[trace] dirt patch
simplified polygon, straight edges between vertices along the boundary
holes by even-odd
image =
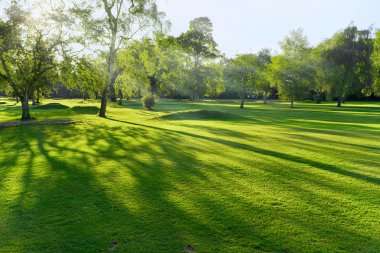
[[[7,127],[23,125],[51,125],[68,124],[72,124],[78,122],[77,120],[46,120],[40,121],[36,120],[32,120],[30,121],[18,121],[10,122],[0,123],[0,127]]]

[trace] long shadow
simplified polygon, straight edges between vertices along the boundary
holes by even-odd
[[[253,188],[244,187],[230,177],[237,172],[216,162],[211,164],[200,161],[195,154],[209,152],[210,142],[266,157],[269,163],[272,159],[292,161],[378,185],[379,179],[344,170],[328,164],[220,138],[216,138],[194,133],[114,119],[108,119],[120,123],[115,126],[95,125],[26,127],[15,135],[9,129],[1,132],[1,139],[9,143],[5,148],[19,150],[25,157],[24,161],[10,165],[20,154],[16,152],[3,157],[8,164],[7,170],[21,169],[22,175],[21,182],[14,180],[22,187],[12,205],[0,204],[8,218],[0,225],[1,248],[22,252],[106,252],[112,240],[118,241],[115,252],[183,252],[186,244],[194,244],[200,252],[286,252],[298,252],[308,247],[318,250],[325,242],[334,249],[348,249],[344,242],[335,237],[321,238],[328,232],[347,238],[358,238],[374,249],[380,245],[374,238],[367,238],[339,224],[332,228],[324,227],[329,221],[329,216],[318,201],[325,199],[314,192],[308,191],[294,183],[298,176],[313,183],[307,172],[297,175],[290,171],[271,178],[277,182],[274,186],[265,181],[259,186],[254,173],[240,175],[251,185],[260,187],[274,196],[290,197],[300,203],[310,196],[307,204],[318,208],[313,220],[306,219],[308,210],[287,210],[287,206],[274,198],[269,204],[256,202],[260,197],[248,200],[238,195],[233,188],[239,188],[249,197]],[[299,234],[304,232],[322,242],[317,247],[312,240],[303,241],[296,246]],[[285,184],[291,192],[290,196],[282,195],[281,190]],[[249,157],[240,157],[234,159],[250,164]],[[0,192],[6,192],[13,189],[0,184]],[[192,139],[201,140],[206,146],[194,145]],[[235,133],[227,131],[220,133],[226,137]],[[273,176],[277,173],[269,170],[265,171]],[[8,173],[0,181],[9,179]],[[220,178],[220,181],[213,181],[211,177]],[[297,228],[293,234],[288,228]],[[234,135],[243,139],[246,135]],[[322,212],[323,217],[318,217],[318,212]],[[284,235],[273,231],[284,231]]]
[[[282,159],[295,162],[309,165],[316,168],[350,177],[362,180],[372,184],[380,185],[380,178],[377,178],[346,170],[340,168],[336,166],[319,162],[296,156],[279,152],[263,149],[240,143],[223,139],[213,137],[205,136],[187,132],[176,130],[167,129],[153,126],[130,122],[116,119],[108,118],[110,120],[137,126],[154,129],[156,130],[167,131],[200,139],[202,139],[218,143],[234,148],[251,151],[272,157],[276,157]]]
[[[90,128],[83,132],[73,126],[55,127],[44,126],[21,134],[17,147],[29,154],[22,165],[24,171],[22,177],[21,188],[2,229],[1,236],[6,241],[1,248],[18,251],[39,252],[90,252],[107,251],[108,244],[113,240],[118,242],[117,249],[126,252],[152,252],[152,247],[158,252],[181,252],[187,243],[198,243],[206,251],[213,250],[222,237],[231,236],[240,229],[250,231],[250,226],[231,213],[214,210],[206,210],[207,216],[203,219],[191,216],[186,209],[191,207],[175,189],[185,187],[192,194],[197,195],[196,182],[207,180],[202,175],[202,165],[193,157],[191,147],[183,143],[184,150],[178,149],[179,141],[168,132],[163,132],[154,137],[151,132],[140,128],[106,128],[100,129]],[[102,145],[97,145],[99,149],[85,150],[76,148],[74,141],[79,133],[87,138],[88,147],[99,141],[107,141]],[[230,231],[208,217],[215,211],[226,220],[232,221],[238,226]],[[114,169],[103,171],[97,164],[104,162],[104,156],[115,162]],[[127,135],[134,139],[146,140],[141,143],[123,143],[121,136]],[[125,182],[119,180],[126,174],[132,175],[133,180]],[[179,203],[171,201],[168,197],[169,192],[179,198]],[[278,250],[281,244],[265,246],[269,250]],[[220,242],[219,250],[232,245]],[[36,159],[43,163],[43,167],[38,167],[35,163]],[[167,161],[172,165],[171,169],[167,170]],[[147,160],[141,159],[141,155],[147,156]],[[152,157],[153,153],[162,157]],[[60,143],[63,137],[67,140]],[[259,240],[259,234],[255,240]]]

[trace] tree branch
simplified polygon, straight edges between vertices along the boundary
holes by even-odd
[[[13,81],[9,70],[5,60],[3,57],[4,56],[0,54],[0,60],[5,71],[6,72],[6,78],[8,82],[17,96],[21,98],[22,96],[20,92],[17,88],[17,87]],[[2,74],[2,76],[5,76],[5,75]]]

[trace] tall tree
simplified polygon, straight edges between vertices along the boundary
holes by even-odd
[[[181,46],[189,59],[188,72],[189,74],[186,81],[187,91],[192,99],[197,99],[204,95],[207,90],[205,74],[206,70],[204,67],[205,63],[209,62],[218,57],[219,53],[217,49],[217,43],[215,42],[212,34],[213,30],[213,26],[211,20],[207,17],[200,17],[190,21],[189,30],[178,37],[178,42]]]
[[[270,67],[270,76],[271,82],[278,90],[281,97],[290,99],[292,109],[294,106],[294,100],[305,98],[308,92],[315,84],[316,71],[310,60],[310,49],[308,45],[306,36],[304,36],[302,30],[300,29],[291,32],[280,44],[283,54],[272,58],[272,63]]]
[[[204,76],[205,74],[205,83],[207,91],[206,90],[206,95],[209,97],[214,98],[220,94],[221,93],[225,91],[224,74],[224,70],[225,66],[224,62],[215,62],[213,63],[207,64],[204,69],[205,71]]]
[[[31,118],[29,110],[29,98],[37,91],[46,84],[46,80],[49,79],[53,72],[58,73],[58,67],[60,62],[56,57],[64,46],[65,36],[63,25],[68,19],[60,9],[53,6],[45,6],[45,9],[52,7],[52,11],[45,13],[41,10],[36,11],[32,9],[27,10],[20,5],[18,1],[12,1],[10,6],[6,12],[6,16],[0,20],[0,78],[6,81],[11,88],[13,92],[22,102],[22,119],[27,120]],[[39,15],[32,15],[37,12]]]
[[[371,57],[373,68],[373,76],[374,78],[373,83],[373,87],[372,89],[374,93],[376,96],[380,96],[380,30],[377,30],[375,34],[374,43],[374,49]]]
[[[106,55],[107,63],[107,80],[103,88],[99,116],[105,117],[109,92],[121,70],[115,67],[115,62],[118,51],[123,46],[125,42],[133,38],[138,33],[144,30],[150,29],[154,26],[160,26],[164,14],[158,10],[155,0],[97,0],[92,2],[82,1],[80,4],[74,3],[75,7],[72,10],[75,15],[81,19],[81,23],[85,32],[84,37],[90,38],[85,43],[95,44],[103,50]]]
[[[259,51],[258,56],[258,66],[257,71],[258,79],[255,87],[255,91],[263,96],[263,100],[265,104],[267,103],[267,99],[271,92],[272,92],[272,88],[270,84],[270,79],[268,75],[269,71],[268,72],[271,62],[272,64],[270,50],[266,49],[263,49]]]
[[[240,108],[244,108],[245,99],[248,93],[253,93],[254,87],[258,80],[257,70],[258,66],[258,59],[257,55],[251,54],[247,54],[243,55],[240,55],[230,61],[226,68],[225,73],[226,84],[234,91],[238,92],[241,100],[240,103]]]
[[[331,38],[325,41],[320,45],[323,64],[326,66],[325,71],[326,80],[330,87],[330,91],[334,97],[338,98],[337,106],[340,107],[345,97],[352,95],[359,97],[369,92],[372,82],[372,75],[371,56],[373,49],[373,42],[371,38],[371,30],[358,30],[356,26],[349,26],[342,31],[337,33]]]
[[[118,56],[118,65],[125,70],[119,77],[116,82],[118,89],[130,94],[137,91],[141,93],[144,97],[143,100],[147,97],[149,101],[154,103],[155,97],[162,91],[167,89],[167,86],[171,86],[173,81],[174,82],[178,81],[181,77],[181,64],[182,64],[176,54],[176,46],[173,39],[162,34],[156,34],[154,39],[147,37],[131,42]]]

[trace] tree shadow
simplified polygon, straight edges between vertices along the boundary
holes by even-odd
[[[358,181],[372,187],[379,187],[380,179],[316,160],[262,148],[255,146],[251,135],[227,129],[192,125],[187,127],[198,129],[197,133],[110,118],[103,122],[61,126],[26,126],[0,130],[2,143],[7,143],[4,148],[15,152],[0,156],[0,161],[6,165],[0,172],[0,193],[9,193],[10,200],[0,205],[1,230],[2,248],[25,252],[108,252],[109,243],[114,240],[118,242],[115,252],[183,252],[184,247],[189,243],[196,246],[199,252],[299,252],[305,250],[341,250],[374,251],[380,247],[376,236],[368,237],[344,225],[342,211],[334,209],[334,201],[321,190],[330,190],[345,196],[353,194],[326,180],[329,173]],[[318,175],[312,173],[307,169],[281,168],[283,161],[312,168]],[[226,164],[226,160],[209,162],[202,160],[201,154],[226,157],[230,163]],[[358,200],[372,193],[368,191],[357,195]],[[351,238],[364,243],[361,245],[352,245]],[[355,222],[356,215],[351,215],[349,221]],[[303,145],[295,140],[294,145]],[[326,172],[323,177],[318,171]],[[240,143],[237,138],[245,139]],[[226,139],[233,136],[235,140]]]

